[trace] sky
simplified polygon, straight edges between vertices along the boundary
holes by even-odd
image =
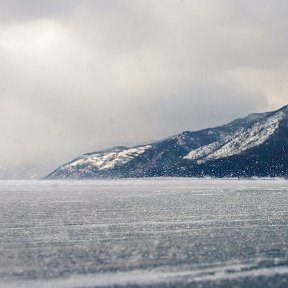
[[[160,139],[187,130],[197,130],[222,124],[251,113],[269,111],[288,104],[288,1],[284,0],[88,0],[51,0],[47,1],[31,0],[0,0],[0,179],[37,178],[44,176],[62,164],[84,153],[95,151],[118,145],[134,145]]]

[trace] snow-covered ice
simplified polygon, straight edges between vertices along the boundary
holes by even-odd
[[[277,179],[235,180],[159,178],[157,179],[141,179],[82,181],[0,181],[0,286],[5,288],[28,287],[160,287],[282,287],[288,288],[288,181]]]

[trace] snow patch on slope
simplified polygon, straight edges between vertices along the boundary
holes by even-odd
[[[131,148],[120,150],[113,151],[109,151],[102,153],[97,153],[93,154],[85,155],[79,158],[72,162],[65,165],[60,168],[62,170],[73,170],[80,166],[91,167],[95,167],[99,170],[108,170],[113,168],[116,166],[125,164],[136,157],[142,154],[147,150],[151,148],[151,145],[145,145],[147,146],[142,146]]]
[[[270,117],[255,123],[251,127],[247,129],[241,128],[236,132],[221,138],[221,140],[212,143],[191,151],[185,156],[182,158],[190,160],[197,160],[198,164],[204,163],[210,160],[214,160],[223,158],[239,154],[246,150],[250,149],[259,145],[265,142],[274,132],[278,127],[280,122],[286,115],[283,111],[279,111],[279,112]]]

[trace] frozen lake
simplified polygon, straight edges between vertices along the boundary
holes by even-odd
[[[0,287],[10,288],[29,287],[73,288],[96,287],[222,287],[243,287],[247,288],[288,287],[288,181],[280,180],[235,180],[183,179],[142,179],[144,180],[58,181],[0,181]]]

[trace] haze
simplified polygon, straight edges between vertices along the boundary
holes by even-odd
[[[250,113],[272,110],[287,104],[288,77],[288,2],[284,0],[218,0],[187,0],[183,1],[161,0],[102,0],[51,0],[47,1],[31,0],[1,0],[0,5],[0,118],[0,179],[25,178],[38,178],[46,175],[60,165],[84,153],[119,145],[132,145],[158,139],[187,130],[194,130],[218,125]]]

